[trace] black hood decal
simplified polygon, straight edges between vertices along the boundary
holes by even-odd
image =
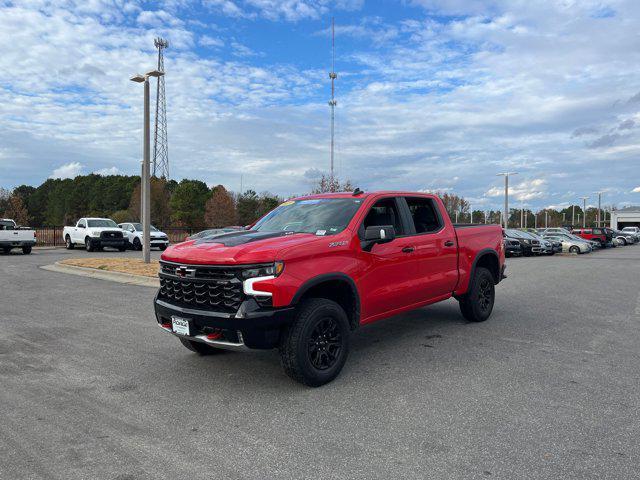
[[[290,231],[270,232],[250,231],[244,231],[234,232],[218,235],[214,237],[206,237],[195,241],[195,245],[212,243],[219,244],[229,247],[237,246],[252,242],[290,235],[294,233]]]

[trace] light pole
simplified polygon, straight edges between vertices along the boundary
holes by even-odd
[[[549,210],[545,209],[545,228],[548,228],[548,211]]]
[[[603,192],[601,191],[597,191],[599,192],[594,192],[598,194],[598,202],[597,221],[597,227],[600,227],[601,225],[601,197]]]
[[[583,200],[583,228],[587,227],[586,226],[586,200],[590,197],[585,196],[580,198]],[[578,218],[578,223],[580,220],[580,215]]]
[[[509,176],[512,175],[516,175],[518,172],[504,172],[502,173],[498,173],[497,176],[504,176],[505,180],[505,186],[504,209],[504,213],[503,217],[504,223],[504,228],[508,228],[509,211],[508,202],[508,198]]]
[[[575,224],[575,205],[572,205],[572,228]]]
[[[537,230],[538,227],[537,226],[538,215],[536,212],[534,215],[534,228]]]
[[[143,228],[143,240],[142,244],[143,258],[144,263],[150,263],[150,115],[149,82],[149,77],[159,77],[165,74],[157,70],[153,70],[143,75],[137,74],[130,78],[131,81],[144,84],[144,114],[143,137],[143,157],[141,177],[141,217]]]
[[[566,223],[566,212],[563,212],[563,227]]]
[[[523,227],[524,223],[524,206],[521,202],[521,207],[520,224],[520,228],[525,228]]]

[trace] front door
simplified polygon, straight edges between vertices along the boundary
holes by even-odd
[[[394,310],[410,305],[418,301],[413,285],[418,274],[415,260],[413,238],[406,236],[406,224],[400,212],[396,198],[392,197],[386,197],[376,201],[367,214],[360,227],[361,235],[368,226],[392,225],[396,233],[396,238],[391,242],[374,245],[370,251],[361,251],[359,255],[362,271],[358,284],[358,289],[362,296],[361,300],[362,310],[361,315],[363,324]]]

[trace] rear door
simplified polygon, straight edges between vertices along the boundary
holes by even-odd
[[[409,235],[415,248],[414,257],[418,271],[418,278],[415,285],[420,301],[429,300],[452,293],[458,282],[458,248],[456,234],[452,224],[445,222],[434,199],[429,197],[415,196],[406,196],[401,199],[403,209],[410,223],[410,230]]]
[[[369,318],[381,315],[411,305],[420,301],[419,291],[415,287],[418,271],[414,253],[415,247],[413,243],[414,238],[407,235],[408,227],[405,216],[401,212],[398,199],[394,197],[383,197],[377,199],[369,209],[359,228],[359,238],[363,240],[366,227],[382,225],[392,225],[396,232],[396,238],[391,242],[374,245],[369,253],[363,249],[360,253],[363,270],[358,283],[358,289],[361,293],[362,301],[362,316],[365,321]]]

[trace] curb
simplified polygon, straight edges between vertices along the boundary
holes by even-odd
[[[150,277],[119,272],[105,271],[91,268],[66,265],[57,262],[54,264],[41,266],[40,268],[46,270],[61,273],[71,274],[81,276],[95,278],[108,281],[132,285],[159,288],[159,279]]]

